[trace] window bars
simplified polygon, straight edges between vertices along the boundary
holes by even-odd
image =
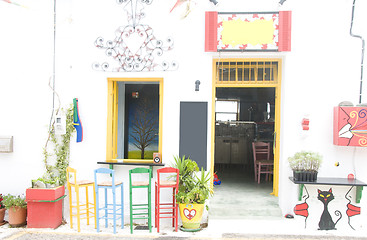
[[[219,61],[216,65],[217,66],[216,75],[217,83],[227,84],[230,83],[266,83],[277,83],[278,79],[278,61],[222,61],[224,62]]]

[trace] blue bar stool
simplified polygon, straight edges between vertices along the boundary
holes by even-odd
[[[116,234],[116,223],[118,219],[121,219],[121,228],[124,229],[124,215],[123,192],[123,181],[115,181],[115,177],[114,170],[105,168],[99,168],[94,170],[96,198],[96,208],[97,228],[97,232],[101,231],[100,230],[99,219],[105,219],[105,226],[107,229],[108,223],[108,219],[112,219],[114,228],[114,234]],[[103,207],[100,207],[99,200],[99,193],[100,189],[104,189],[104,203]],[[121,189],[121,197],[120,204],[117,204],[116,199],[116,189],[120,187]],[[104,181],[98,181],[98,179],[102,174],[106,174],[110,180]],[[112,189],[112,203],[108,203],[108,189]],[[100,210],[104,210],[104,214],[100,215]]]
[[[129,178],[130,182],[129,186],[130,198],[130,227],[131,235],[133,232],[133,219],[148,219],[148,224],[149,232],[153,231],[152,230],[151,217],[152,219],[151,208],[151,169],[143,168],[137,168],[129,170]],[[133,189],[138,189],[142,189],[147,188],[147,193],[148,203],[133,203]],[[136,181],[137,177],[148,179],[144,181]]]

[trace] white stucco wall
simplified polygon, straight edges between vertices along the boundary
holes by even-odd
[[[285,53],[228,53],[219,55],[242,58],[274,57],[283,59],[281,99],[281,109],[279,193],[279,203],[284,213],[290,213],[295,204],[297,188],[287,179],[291,174],[286,159],[298,150],[311,150],[320,152],[325,158],[318,176],[344,177],[353,172],[360,180],[367,182],[365,157],[367,149],[363,148],[333,146],[332,141],[333,107],[346,100],[358,103],[360,73],[361,41],[349,36],[352,0],[296,0],[288,0],[280,7],[277,0],[222,0],[217,7],[210,2],[197,0],[187,18],[179,18],[184,9],[183,5],[169,14],[174,2],[155,0],[144,11],[147,17],[141,21],[152,26],[154,35],[159,39],[174,38],[174,49],[165,55],[179,64],[178,71],[125,73],[100,72],[92,69],[92,63],[106,60],[104,51],[96,48],[93,42],[100,36],[107,40],[113,40],[115,29],[128,23],[122,6],[111,0],[76,1],[65,0],[57,2],[55,86],[63,107],[68,106],[76,96],[79,100],[80,115],[84,131],[84,142],[75,144],[75,135],[72,141],[70,165],[78,170],[80,177],[92,179],[93,170],[99,166],[95,163],[106,159],[107,77],[164,77],[163,128],[163,161],[168,165],[179,152],[179,101],[208,101],[208,167],[210,167],[210,132],[212,81],[212,59],[220,54],[204,52],[205,11],[234,12],[269,11],[292,10],[292,51]],[[32,180],[43,174],[42,149],[45,143],[52,107],[52,90],[47,86],[53,71],[53,3],[45,0],[29,1],[17,1],[27,8],[0,1],[1,36],[0,41],[0,107],[0,135],[14,135],[14,153],[0,153],[0,193],[23,194]],[[367,29],[362,23],[367,21],[360,13],[367,11],[367,5],[357,1],[354,33],[366,36]],[[310,120],[310,130],[306,133],[301,130],[301,119],[307,114]],[[115,168],[118,175],[127,181],[129,166]],[[200,92],[194,92],[194,83],[197,79],[201,81]],[[341,162],[339,168],[334,165],[335,161]]]

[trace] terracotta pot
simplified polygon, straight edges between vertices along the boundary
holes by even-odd
[[[27,210],[27,208],[23,208],[16,206],[14,207],[10,207],[8,211],[9,218],[8,220],[9,224],[13,227],[17,227],[22,226],[26,224]]]
[[[1,226],[4,221],[4,218],[6,209],[5,208],[1,208],[3,209],[0,209],[0,224]]]

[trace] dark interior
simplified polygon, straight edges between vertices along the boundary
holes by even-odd
[[[217,101],[222,100],[235,100],[239,101],[239,109],[237,121],[220,121],[216,120],[215,135],[215,171],[219,178],[226,176],[231,173],[235,168],[237,173],[239,168],[246,175],[246,179],[254,180],[254,167],[252,151],[252,142],[256,141],[273,142],[275,107],[275,88],[263,87],[265,88],[217,88],[216,93],[216,97]]]

